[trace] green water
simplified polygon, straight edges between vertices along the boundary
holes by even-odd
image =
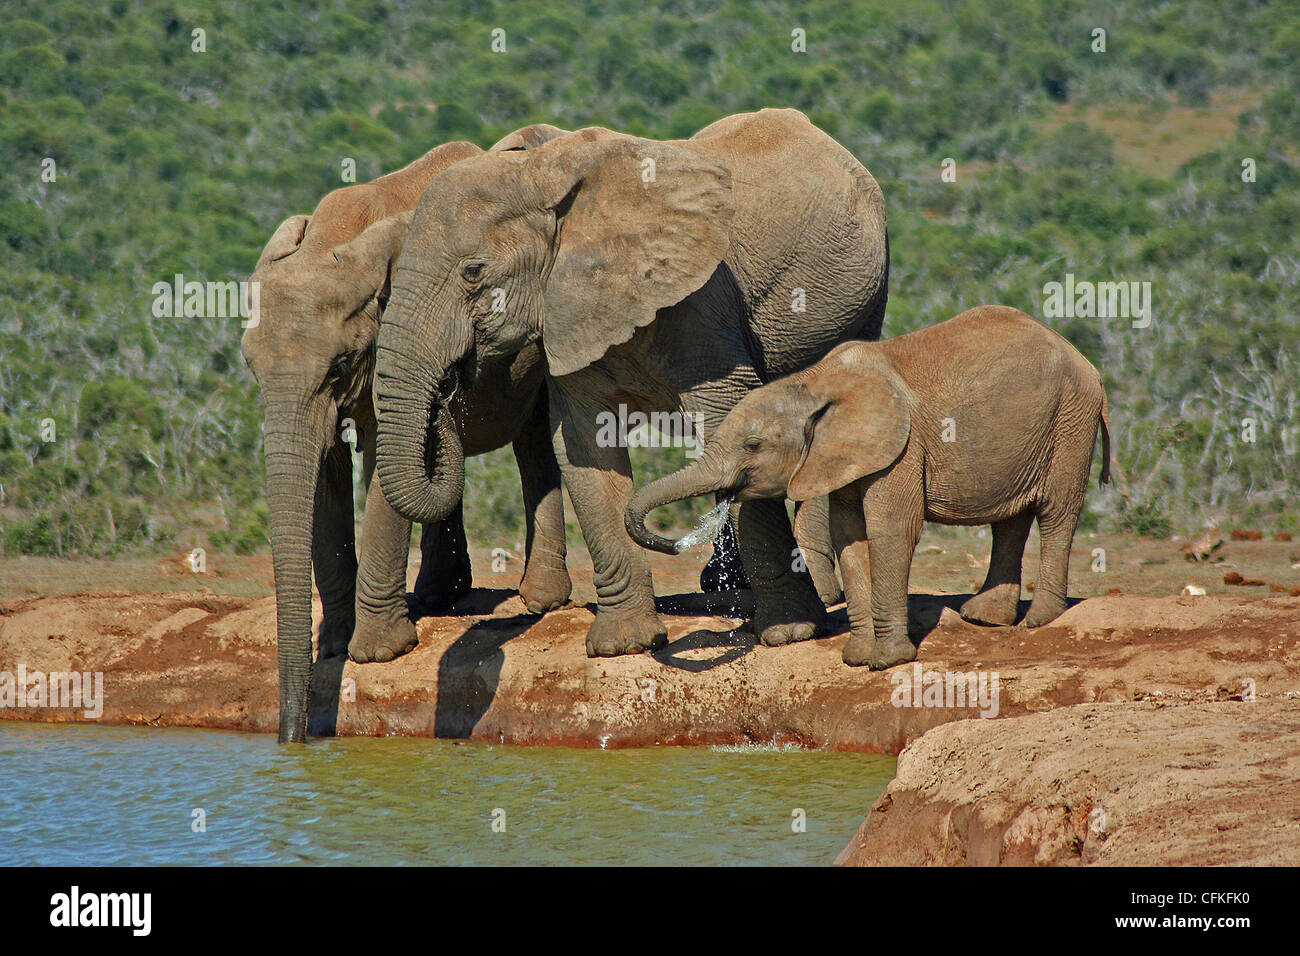
[[[0,865],[275,864],[828,864],[852,835],[895,770],[893,758],[772,748],[650,748],[614,751],[517,747],[404,738],[313,741],[308,747],[279,747],[270,736],[187,730],[9,723],[0,723]],[[206,831],[194,832],[195,809],[202,809]],[[796,810],[803,810],[804,832],[795,832]]]

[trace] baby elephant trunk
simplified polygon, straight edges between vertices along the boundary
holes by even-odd
[[[720,491],[726,484],[721,471],[711,463],[706,455],[688,467],[644,486],[634,494],[625,513],[625,525],[630,536],[643,547],[667,554],[679,554],[676,542],[646,529],[645,519],[649,512],[666,504]]]

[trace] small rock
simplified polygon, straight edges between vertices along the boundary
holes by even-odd
[[[1235,571],[1228,571],[1224,577],[1224,583],[1229,585],[1242,586],[1263,586],[1265,582],[1258,579],[1246,579],[1239,573]]]

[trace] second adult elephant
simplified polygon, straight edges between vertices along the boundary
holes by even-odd
[[[324,608],[319,643],[320,658],[348,655],[359,661],[389,660],[415,645],[415,626],[407,612],[406,579],[411,523],[391,510],[377,483],[372,483],[375,429],[371,392],[375,340],[393,263],[406,237],[412,210],[435,175],[483,150],[464,141],[437,147],[402,169],[374,180],[334,190],[321,200],[312,214],[286,218],[268,242],[252,276],[260,291],[259,319],[246,330],[241,348],[258,381],[265,410],[265,440],[271,542],[275,567],[281,703],[280,738],[295,741],[305,738],[312,659],[311,585],[313,570]],[[563,603],[569,595],[559,474],[551,447],[540,350],[535,348],[487,367],[479,389],[460,394],[447,421],[472,455],[513,442],[521,473],[528,529],[527,563],[519,591],[529,609],[539,613]],[[415,586],[415,602],[425,611],[443,610],[470,586],[469,559],[458,505],[423,529],[421,572]],[[368,489],[359,561],[354,536],[352,465],[344,434],[356,436]],[[508,136],[495,149],[529,148],[564,132],[552,127],[529,127]]]
[[[427,522],[446,513],[460,497],[460,449],[444,441],[428,449],[429,421],[446,417],[449,397],[491,362],[538,344],[545,350],[554,448],[593,560],[599,608],[586,640],[592,657],[641,652],[665,641],[645,552],[627,535],[622,514],[633,490],[628,451],[602,439],[601,420],[617,411],[679,411],[698,416],[706,435],[748,391],[775,377],[807,367],[844,339],[879,337],[886,299],[888,259],[885,204],[877,183],[855,158],[795,110],[766,110],[722,119],[688,140],[661,142],[592,128],[557,138],[533,151],[471,158],[439,175],[431,190],[441,201],[421,201],[394,275],[392,296],[378,340],[375,398],[379,421],[377,466],[385,494],[399,513]],[[782,502],[753,500],[740,509],[741,556],[756,593],[755,631],[770,645],[815,635],[826,613],[807,572],[794,569],[795,542]]]

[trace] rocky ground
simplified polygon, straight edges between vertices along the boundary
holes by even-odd
[[[1294,694],[1253,700],[1105,702],[1078,705],[1003,721],[959,721],[932,730],[907,748],[900,758],[896,775],[836,863],[852,865],[1094,865],[1115,866],[1300,865],[1300,701]]]
[[[1287,593],[1296,575],[1285,542],[1237,542],[1229,571],[1170,557],[1116,561],[1105,583],[1121,593],[1144,573],[1166,573],[1165,594],[1102,593],[1078,602],[1050,626],[1031,631],[968,625],[954,611],[982,571],[979,560],[964,561],[954,581],[950,541],[919,557],[910,610],[919,663],[877,674],[840,663],[847,627],[841,606],[819,640],[781,648],[756,647],[751,633],[737,628],[745,612],[742,596],[683,593],[659,599],[671,644],[656,656],[588,660],[582,639],[593,614],[581,583],[577,603],[541,618],[530,617],[505,586],[479,588],[452,615],[419,622],[420,647],[391,663],[320,667],[312,723],[314,733],[436,735],[530,744],[601,746],[773,741],[844,750],[901,753],[898,774],[840,858],[843,863],[1094,863],[1297,862],[1300,839],[1300,598]],[[217,592],[187,577],[188,590],[101,590],[0,600],[0,672],[98,671],[104,673],[104,722],[150,725],[183,725],[270,732],[277,726],[274,598]],[[1223,581],[1235,567],[1280,586],[1222,584],[1207,595],[1180,595],[1173,587],[1181,578]],[[690,592],[697,565],[666,559],[655,570],[662,589]],[[7,719],[85,720],[75,708],[13,707]],[[973,673],[986,699],[960,700],[936,681]],[[1100,591],[1085,541],[1076,578]],[[578,557],[574,580],[590,581]],[[502,574],[479,582],[505,585]]]

